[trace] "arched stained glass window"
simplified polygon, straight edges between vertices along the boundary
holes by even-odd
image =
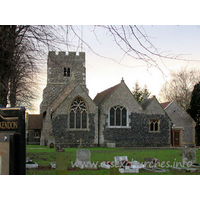
[[[121,106],[113,106],[110,110],[110,126],[127,126],[127,111],[125,107]]]
[[[87,108],[85,102],[79,97],[77,97],[72,103],[69,110],[70,115],[70,129],[87,129],[88,115]]]

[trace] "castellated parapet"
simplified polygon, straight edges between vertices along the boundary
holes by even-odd
[[[88,92],[87,88],[86,87],[86,78],[85,71],[86,73],[85,64],[85,53],[80,51],[78,55],[77,56],[76,52],[68,52],[68,55],[67,53],[62,51],[58,52],[58,54],[57,55],[55,51],[50,51],[48,55],[47,66],[47,83],[46,87],[43,92],[43,100],[40,106],[40,113],[43,113],[51,102],[55,99],[57,95],[61,92],[64,87],[71,79],[75,79],[77,82],[77,84],[81,85]]]
[[[50,83],[61,83],[63,84],[68,82],[72,78],[72,74],[74,74],[76,81],[81,85],[85,85],[85,53],[80,51],[79,55],[76,55],[76,52],[69,52],[67,56],[65,52],[60,52],[59,51],[57,55],[55,51],[50,51],[48,56],[47,71],[47,84]]]

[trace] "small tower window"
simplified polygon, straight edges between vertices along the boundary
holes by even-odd
[[[64,70],[64,76],[67,76],[67,72],[65,67]]]
[[[64,68],[64,76],[70,77],[70,68]]]
[[[67,76],[70,77],[70,68],[68,68],[67,71]]]

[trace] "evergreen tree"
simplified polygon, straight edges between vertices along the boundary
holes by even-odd
[[[140,103],[145,99],[147,99],[150,95],[151,94],[147,88],[146,84],[144,87],[145,88],[141,88],[138,83],[139,82],[136,82],[132,92],[135,98],[138,102],[139,103]]]
[[[190,104],[190,109],[189,107],[188,112],[195,121],[196,123],[196,129],[195,127],[196,131],[196,144],[199,145],[200,145],[200,81],[199,83],[195,85],[193,90]]]

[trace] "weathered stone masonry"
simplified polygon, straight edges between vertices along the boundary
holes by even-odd
[[[94,144],[94,137],[95,127],[94,118],[94,114],[89,114],[89,129],[87,130],[78,130],[74,131],[69,129],[68,124],[68,115],[59,115],[54,119],[53,120],[52,124],[53,128],[52,132],[52,136],[55,137],[55,143],[61,145],[66,148],[67,147],[78,147],[80,139],[82,139],[82,145],[85,147],[93,147],[98,145],[96,144]]]
[[[138,113],[131,113],[130,118],[131,122],[130,123],[130,128],[107,128],[107,124],[105,124],[103,133],[104,135],[105,142],[112,142],[116,143],[116,146],[121,147],[127,147],[131,146],[140,147],[151,147],[170,146],[170,142],[169,127],[170,126],[168,117],[161,115],[149,115]],[[160,119],[160,131],[158,132],[149,132],[149,119],[156,119]]]

